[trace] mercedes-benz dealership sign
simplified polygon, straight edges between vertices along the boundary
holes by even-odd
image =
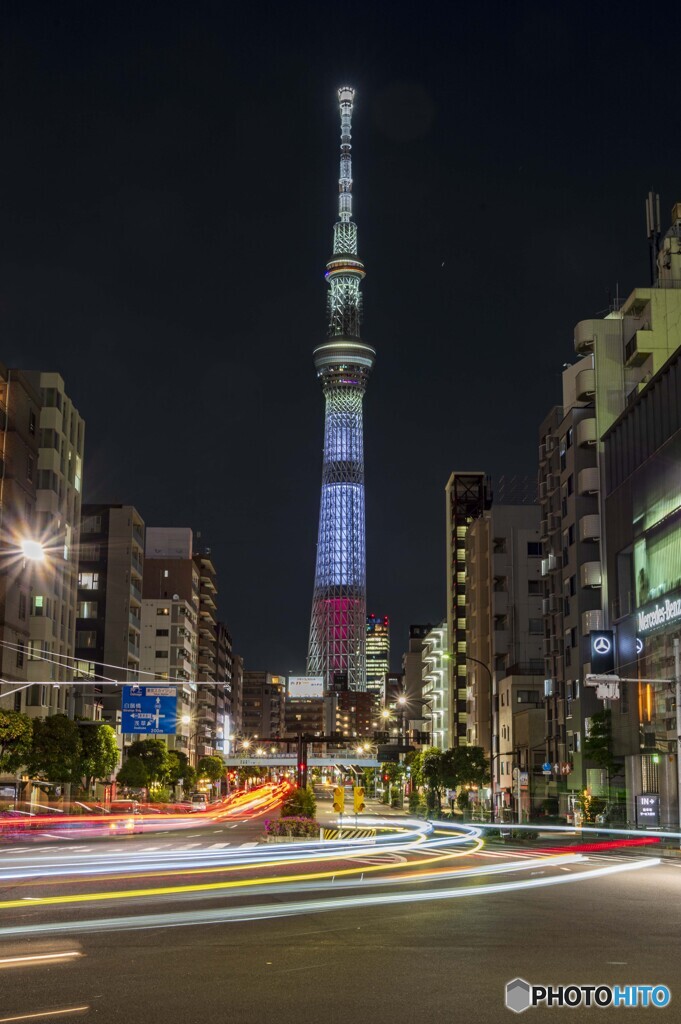
[[[591,664],[591,670],[593,674],[606,674],[614,671],[615,665],[613,632],[608,630],[590,632]]]

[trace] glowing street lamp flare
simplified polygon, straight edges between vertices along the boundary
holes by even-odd
[[[23,539],[21,543],[22,552],[25,558],[32,561],[41,562],[45,561],[45,552],[42,543],[38,541],[30,539]]]
[[[362,399],[375,359],[375,350],[360,339],[361,307],[360,283],[365,275],[364,266],[357,253],[357,227],[352,218],[351,122],[355,90],[345,86],[338,90],[341,124],[341,143],[338,218],[333,230],[333,254],[327,265],[329,322],[327,340],[314,350],[314,363],[326,401],[321,500],[315,578],[307,666],[308,675],[323,677],[326,691],[331,687],[336,673],[346,676],[348,689],[366,691],[366,565]]]

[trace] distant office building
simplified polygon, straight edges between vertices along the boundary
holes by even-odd
[[[367,617],[366,658],[366,668],[367,690],[380,699],[382,698],[385,673],[389,671],[390,665],[390,628],[388,616],[378,617],[372,614]]]
[[[231,732],[235,737],[243,735],[243,692],[244,660],[242,655],[233,652],[232,657],[232,725]]]
[[[291,698],[287,697],[285,703],[285,737],[292,738],[302,734],[311,735],[322,735],[325,731],[325,701],[332,698]]]
[[[447,627],[447,635],[449,644],[447,666],[450,695],[447,700],[447,720],[442,729],[449,739],[452,746],[465,745],[467,732],[467,638],[465,614],[466,598],[466,536],[471,523],[491,507],[492,495],[489,477],[481,472],[452,472],[446,486]]]
[[[444,749],[449,749],[452,745],[450,698],[451,693],[448,676],[449,650],[447,621],[432,627],[423,639],[422,660],[422,690],[424,702],[424,712],[431,715],[430,725],[431,741],[432,745]]]
[[[92,688],[79,687],[76,696],[76,710],[87,717],[87,704],[97,704],[101,709],[101,716],[115,727],[121,707],[121,689],[101,685],[102,676],[126,682],[137,682],[140,665],[142,587],[144,556],[144,523],[138,511],[131,505],[86,504],[81,507],[81,541],[79,551],[75,673],[80,680],[92,679]]]
[[[250,739],[269,739],[283,736],[285,728],[285,703],[286,681],[284,676],[260,671],[244,671],[243,675],[242,732],[244,737]]]
[[[424,640],[433,627],[432,623],[426,624],[413,624],[409,626],[409,633],[408,650],[402,654],[402,678],[405,695],[412,701],[422,696],[422,655]]]
[[[217,653],[216,670],[216,681],[222,684],[223,709],[222,734],[223,743],[220,749],[224,752],[228,752],[229,737],[234,733],[234,706],[232,638],[225,624],[219,621],[216,624],[216,649]]]
[[[367,691],[359,691],[347,689],[335,695],[335,726],[334,731],[349,739],[371,739],[375,730],[375,696]]]
[[[534,774],[532,793],[539,804],[544,793],[541,767],[546,758],[543,700],[543,636],[541,558],[542,550],[539,538],[539,509],[537,505],[496,505],[471,523],[466,539],[467,561],[466,623],[467,629],[467,743],[482,747],[493,768],[493,786],[497,815],[514,804],[517,790],[513,785],[513,769]],[[525,816],[529,811],[530,783],[521,791],[521,807]]]

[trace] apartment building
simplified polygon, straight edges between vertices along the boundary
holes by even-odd
[[[440,625],[432,627],[423,638],[422,657],[422,692],[425,710],[430,714],[430,726],[431,744],[441,749],[447,749],[453,745],[451,727],[452,722],[450,676],[449,668],[450,652],[447,621],[443,621]]]
[[[449,695],[447,699],[447,720],[442,725],[450,746],[465,745],[467,730],[467,637],[465,616],[466,596],[466,536],[471,523],[491,507],[492,493],[489,478],[483,472],[454,472],[450,476],[445,489],[446,507],[447,609],[447,637],[449,642],[447,665]]]

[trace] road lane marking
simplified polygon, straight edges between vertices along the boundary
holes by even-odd
[[[256,842],[246,842],[241,844],[240,845],[239,849],[245,849],[257,847],[259,844]]]
[[[52,962],[66,959],[83,957],[83,955],[79,950],[39,954],[18,955],[10,957],[0,958],[0,967],[13,966],[23,966],[35,963]]]
[[[52,1017],[85,1012],[91,1008],[88,1004],[82,1006],[72,1007],[55,1010],[38,1012],[29,1014],[0,1018],[0,1024],[9,1024],[9,1022],[14,1022],[32,1020],[39,1018]]]

